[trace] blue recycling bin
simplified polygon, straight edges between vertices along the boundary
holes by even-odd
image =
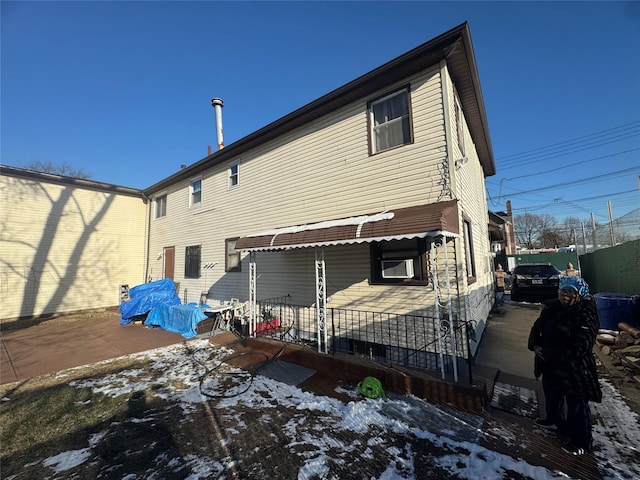
[[[624,322],[636,327],[634,311],[636,307],[637,297],[625,294],[604,292],[606,293],[598,293],[594,295],[599,316],[601,329],[614,330],[620,330],[617,324]]]

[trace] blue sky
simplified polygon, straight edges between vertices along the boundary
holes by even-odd
[[[144,189],[207,155],[207,145],[217,145],[211,97],[223,98],[224,139],[226,146],[465,21],[469,21],[498,173],[487,179],[489,209],[504,210],[506,199],[511,199],[515,213],[548,213],[561,220],[569,215],[587,220],[593,211],[597,222],[607,222],[607,199],[616,218],[640,206],[640,2],[172,2],[166,1],[118,2],[27,2],[1,1],[1,162],[19,167],[33,161],[71,164],[91,174],[94,180]]]

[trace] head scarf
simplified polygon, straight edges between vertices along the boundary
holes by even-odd
[[[574,277],[568,276],[560,279],[559,288],[572,288],[577,291],[580,297],[584,297],[589,295],[589,286],[583,278],[579,277]]]

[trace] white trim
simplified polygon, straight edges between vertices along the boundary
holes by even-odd
[[[234,161],[227,164],[227,191],[233,190],[239,187],[240,165],[241,161],[238,159]],[[231,179],[232,177],[231,170],[234,166],[237,167],[237,171],[235,175],[236,177],[236,183],[233,185],[231,185]]]
[[[357,234],[356,236],[359,237],[362,226],[366,223],[384,220],[390,220],[394,218],[394,212],[383,212],[383,213],[371,215],[365,215],[334,220],[324,221],[315,223],[279,228],[248,235],[245,237],[254,237],[287,234],[341,226],[358,225]]]
[[[412,234],[404,234],[392,236],[364,238],[357,238],[324,242],[318,242],[301,244],[277,246],[273,246],[273,238],[270,246],[238,249],[242,251],[261,251],[284,250],[328,246],[355,244],[376,242],[416,238],[437,237],[457,238],[461,236],[458,234],[442,230]]]
[[[202,204],[203,180],[202,176],[198,177],[195,177],[190,180],[188,188],[189,194],[189,208],[199,208]],[[193,202],[193,195],[194,191],[193,184],[199,181],[200,183],[200,201],[196,202]]]
[[[168,191],[164,191],[153,196],[153,219],[158,220],[167,217],[168,211],[167,213],[168,205]],[[158,216],[157,212],[158,206],[158,199],[164,197],[165,201],[164,215]]]

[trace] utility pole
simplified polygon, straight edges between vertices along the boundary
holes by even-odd
[[[596,250],[597,248],[597,243],[596,226],[595,221],[594,214],[595,213],[591,212],[592,236],[592,252]]]
[[[581,222],[582,233],[582,237],[584,250],[583,251],[585,255],[587,253],[586,234],[585,229],[584,222]]]
[[[611,202],[607,200],[608,209],[609,221],[609,225],[611,241],[611,245],[615,247],[615,235],[613,221],[612,211],[611,206]]]

